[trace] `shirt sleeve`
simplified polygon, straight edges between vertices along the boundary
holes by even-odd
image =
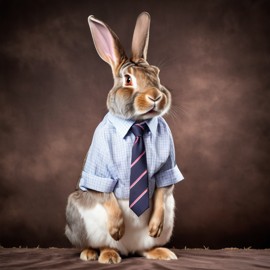
[[[157,187],[164,187],[175,184],[179,182],[184,179],[184,178],[176,163],[175,158],[175,151],[173,139],[171,132],[168,127],[170,144],[169,145],[170,149],[170,153],[168,158],[164,165],[161,168],[156,174],[155,176],[156,184]]]
[[[110,152],[108,144],[108,140],[102,127],[98,127],[95,132],[93,138],[92,143],[88,152],[84,166],[79,183],[79,188],[84,191],[89,189],[97,191],[102,192],[108,193],[113,191],[118,181],[112,178],[110,167]]]

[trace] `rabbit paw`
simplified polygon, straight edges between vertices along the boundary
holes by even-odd
[[[114,217],[109,220],[108,227],[109,232],[112,238],[117,241],[121,239],[124,234],[125,230],[125,226],[123,217],[121,214],[120,217]]]
[[[117,264],[121,262],[121,258],[119,254],[116,250],[108,248],[105,248],[101,250],[100,254],[99,259],[98,258],[99,263],[108,264]]]
[[[145,257],[148,259],[161,260],[177,260],[177,256],[173,252],[166,248],[154,248],[154,249],[144,252],[143,255]]]
[[[161,234],[163,229],[163,219],[158,218],[154,216],[153,215],[149,223],[149,234],[150,236],[155,238],[160,237]]]
[[[94,261],[98,259],[98,255],[96,251],[92,249],[85,249],[81,252],[80,257],[80,259],[84,261]]]

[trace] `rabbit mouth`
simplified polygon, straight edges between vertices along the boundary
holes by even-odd
[[[154,114],[158,114],[158,112],[155,107],[155,106],[149,110],[142,115]]]
[[[150,109],[147,113],[156,113],[158,112],[154,109],[156,108],[154,108]]]

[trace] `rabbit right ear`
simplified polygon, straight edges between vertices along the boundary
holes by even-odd
[[[90,28],[95,47],[100,57],[111,66],[114,75],[116,75],[117,69],[127,58],[123,48],[121,45],[119,40],[115,33],[103,22],[95,18],[92,15],[88,17],[88,21]]]
[[[147,54],[149,39],[150,21],[150,17],[149,13],[145,12],[142,12],[138,17],[136,23],[133,36],[132,43],[132,60],[136,62],[138,60],[142,58],[142,59],[146,60],[147,58]]]

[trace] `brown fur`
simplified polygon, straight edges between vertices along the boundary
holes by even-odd
[[[149,232],[150,236],[155,237],[159,237],[161,234],[163,229],[164,217],[164,210],[165,206],[164,202],[166,197],[170,194],[171,194],[173,190],[173,186],[171,186],[167,187],[157,188],[154,194],[153,203],[153,208],[149,224]]]
[[[81,252],[80,257],[80,259],[84,261],[94,261],[98,260],[98,254],[96,250],[88,248],[89,249],[85,249]]]
[[[164,248],[158,247],[160,248],[155,248],[145,252],[143,254],[147,259],[162,260],[173,260],[178,258],[176,256],[173,252],[166,248]]]
[[[153,211],[150,219],[149,226],[149,232],[150,236],[155,237],[159,237],[161,233],[163,228],[164,216],[164,188],[160,188],[158,189],[157,189],[154,195],[153,207]]]
[[[103,204],[107,212],[108,218],[108,230],[113,239],[118,240],[124,235],[125,229],[124,221],[122,213],[122,211],[119,206],[118,202],[114,194],[115,193],[111,193],[110,199],[108,200]]]
[[[117,250],[110,248],[101,248],[100,251],[100,255],[98,260],[100,263],[107,264],[116,264],[121,262],[121,258]]]

